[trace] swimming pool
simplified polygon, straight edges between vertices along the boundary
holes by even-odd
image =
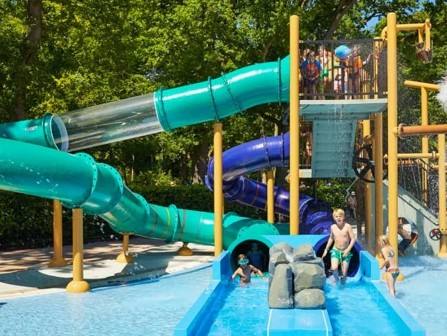
[[[398,300],[426,330],[427,336],[445,336],[447,332],[447,291],[445,290],[447,282],[447,261],[438,258],[427,256],[420,256],[416,257],[400,257],[400,268],[405,277],[405,280],[397,283],[396,287]]]
[[[344,286],[326,286],[327,309],[335,336],[358,336],[362,335],[369,336],[379,336],[383,335],[392,336],[399,336],[401,328],[401,321],[398,320],[396,315],[380,296],[378,291],[372,284],[365,282],[359,282],[357,283],[349,283]]]
[[[93,289],[90,293],[82,294],[75,294],[59,293],[12,299],[0,300],[0,335],[4,336],[73,335],[79,336],[118,335],[172,335],[175,326],[194,302],[211,280],[211,268],[207,267],[174,276],[169,276],[153,281],[144,281],[126,285]]]
[[[264,279],[254,278],[249,286],[242,287],[234,284],[229,284],[220,299],[220,305],[213,307],[211,319],[215,318],[208,331],[209,335],[218,336],[243,334],[248,335],[262,335],[266,333],[269,314],[269,310],[267,302],[267,296],[268,282]]]
[[[335,336],[380,336],[384,335],[391,336],[397,336],[402,335],[402,323],[392,309],[383,299],[376,288],[369,282],[353,282],[343,286],[337,286],[327,285],[325,289],[327,300],[327,308]],[[211,316],[205,320],[210,321],[208,327],[203,329],[213,336],[246,334],[248,331],[250,335],[265,335],[268,328],[269,310],[267,300],[268,284],[264,279],[255,278],[250,285],[242,287],[232,284],[226,285],[225,289],[218,297],[214,298],[211,312],[208,312]]]
[[[121,286],[107,287],[95,289],[89,293],[80,295],[60,293],[0,300],[0,335],[78,335],[172,335],[175,326],[211,282],[211,267],[173,276],[163,277],[155,281],[143,281]],[[444,336],[447,329],[447,293],[445,286],[447,278],[447,261],[433,257],[400,258],[401,271],[406,275],[406,280],[397,284],[398,300],[426,329],[429,336]],[[266,327],[268,316],[266,298],[267,282],[255,278],[251,287],[245,287],[229,286],[220,306],[215,307],[214,318],[215,322],[209,329],[210,334],[228,335],[231,329],[245,330],[246,323],[250,323],[255,330],[260,326]],[[348,284],[344,289],[336,288],[328,288],[328,308],[335,335],[363,335],[372,325],[376,331],[368,331],[368,336],[373,335],[377,331],[384,331],[382,325],[377,328],[377,320],[387,315],[386,310],[373,312],[379,316],[370,319],[368,314],[373,314],[369,307],[377,308],[374,303],[378,296],[367,293],[370,289],[358,287],[354,284]],[[238,314],[230,319],[227,315],[236,309],[237,305],[243,305],[247,314]],[[363,331],[359,334],[353,323],[359,324]],[[340,311],[347,312],[346,316],[338,315]],[[243,297],[247,298],[246,304],[239,300]],[[366,317],[358,321],[359,316]],[[385,287],[384,282],[379,285]]]

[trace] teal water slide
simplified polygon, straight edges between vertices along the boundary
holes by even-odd
[[[168,241],[184,241],[212,245],[214,241],[213,225],[214,213],[180,209],[173,205],[166,207],[148,203],[142,196],[131,191],[124,183],[118,172],[111,166],[97,162],[90,156],[83,153],[73,154],[67,153],[96,146],[175,129],[203,122],[222,119],[257,105],[273,102],[286,102],[289,98],[289,57],[277,61],[252,65],[204,82],[158,91],[154,93],[78,110],[58,116],[49,114],[39,119],[0,124],[0,189],[13,192],[60,200],[69,208],[82,208],[87,214],[98,215],[107,221],[116,232],[164,239]],[[261,220],[254,220],[229,213],[224,216],[224,249],[237,239],[283,233],[288,229],[287,225],[273,225]]]

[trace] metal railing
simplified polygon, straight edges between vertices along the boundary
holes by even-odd
[[[324,40],[304,41],[300,42],[300,93],[301,99],[370,99],[386,97],[386,50],[381,39],[362,39],[360,40]]]

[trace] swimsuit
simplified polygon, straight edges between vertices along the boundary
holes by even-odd
[[[391,277],[392,276],[394,280],[398,277],[400,273],[399,268],[387,268],[386,271],[387,272],[391,273]]]
[[[330,250],[331,258],[331,259],[335,259],[340,263],[344,262],[349,263],[353,255],[351,251],[350,251],[346,257],[343,256],[344,252],[345,251],[340,250],[335,247],[334,247]]]
[[[250,283],[251,279],[251,267],[249,265],[242,267],[241,265],[240,267],[244,275],[242,276],[241,277],[241,282],[244,283]]]

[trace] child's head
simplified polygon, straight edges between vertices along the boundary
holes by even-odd
[[[343,222],[345,217],[345,213],[343,209],[338,208],[333,211],[333,217],[336,222],[342,221]]]
[[[385,235],[381,235],[380,237],[379,235],[378,242],[379,246],[382,247],[390,245],[390,243],[389,238]]]
[[[238,265],[240,266],[244,266],[248,265],[249,261],[247,257],[246,258],[245,254],[239,254],[238,257]]]

